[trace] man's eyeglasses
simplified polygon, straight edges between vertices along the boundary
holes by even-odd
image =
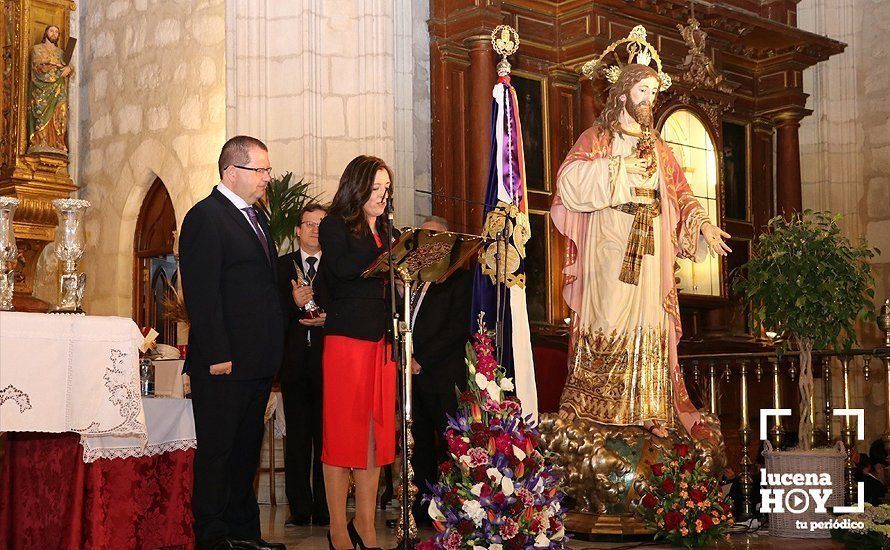
[[[263,168],[251,167],[236,165],[230,165],[239,169],[251,171],[255,172],[259,174],[264,174],[271,175],[272,169],[271,167]]]
[[[304,225],[311,229],[318,229],[318,228],[320,224],[319,222],[311,221],[304,221],[306,222],[300,222],[302,223],[299,225]]]

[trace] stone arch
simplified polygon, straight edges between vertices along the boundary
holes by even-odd
[[[191,196],[182,175],[182,167],[171,146],[167,146],[152,137],[143,141],[133,152],[125,163],[121,172],[120,180],[125,186],[128,182],[130,186],[119,207],[119,225],[117,233],[117,246],[114,263],[114,287],[118,290],[114,306],[116,314],[123,316],[132,316],[132,308],[133,282],[132,278],[133,242],[138,217],[143,201],[156,178],[161,178],[171,196],[179,227],[186,212],[191,205]]]

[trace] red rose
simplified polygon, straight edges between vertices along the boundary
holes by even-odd
[[[418,550],[437,550],[437,547],[434,541],[432,539],[426,540],[419,543],[416,548]]]
[[[697,489],[693,489],[689,491],[689,495],[691,500],[696,503],[700,503],[706,499],[706,495],[701,491]]]
[[[695,467],[695,461],[691,460],[684,462],[684,464],[680,467],[681,472],[686,472],[691,473],[694,471]]]
[[[488,479],[484,466],[479,466],[481,467],[474,468],[472,472],[472,477],[474,482],[478,483],[487,481]]]
[[[674,529],[678,527],[684,516],[678,511],[673,510],[666,513],[664,517],[665,529],[669,531]]]
[[[475,528],[474,522],[465,519],[460,521],[457,527],[458,532],[459,532],[463,535],[467,535],[473,532]]]
[[[439,471],[441,475],[449,475],[452,469],[452,462],[450,461],[446,461],[441,463],[439,467]]]
[[[697,519],[702,525],[702,531],[704,531],[711,527],[713,524],[711,517],[705,514],[701,514]]]
[[[669,494],[673,493],[675,489],[675,482],[669,478],[664,480],[661,484],[662,489]]]
[[[657,505],[658,501],[657,497],[651,493],[647,493],[643,498],[641,502],[645,507],[649,508],[653,508]]]
[[[725,514],[730,514],[731,512],[731,507],[725,502],[721,502],[719,503],[722,509]]]
[[[506,497],[503,492],[498,492],[492,497],[492,501],[499,506],[503,506],[506,500]]]
[[[689,445],[685,444],[675,444],[674,449],[680,457],[686,457],[689,451]]]
[[[656,476],[662,476],[664,472],[664,465],[661,463],[656,463],[651,466],[652,473]]]

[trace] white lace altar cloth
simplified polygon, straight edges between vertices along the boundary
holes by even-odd
[[[147,441],[141,437],[123,436],[81,436],[84,463],[90,463],[101,458],[105,459],[150,456],[178,450],[196,449],[196,436],[191,399],[184,399],[157,397],[146,397],[142,399],[147,425]]]
[[[139,364],[138,347],[143,338],[136,324],[129,318],[14,312],[0,312],[0,431],[73,432],[85,435],[123,435],[145,437],[146,429],[139,384]]]

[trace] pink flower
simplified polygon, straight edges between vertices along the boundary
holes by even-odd
[[[489,462],[489,455],[487,451],[483,449],[478,447],[474,447],[468,451],[468,455],[470,459],[470,466],[475,467],[483,465]]]
[[[534,501],[534,495],[529,490],[522,486],[517,492],[516,496],[525,508],[533,507]]]
[[[499,531],[501,536],[506,540],[511,539],[517,535],[519,530],[518,525],[513,519],[507,518],[501,526]]]
[[[442,542],[446,550],[458,550],[462,545],[463,541],[461,535],[457,531],[453,530],[449,530]]]

